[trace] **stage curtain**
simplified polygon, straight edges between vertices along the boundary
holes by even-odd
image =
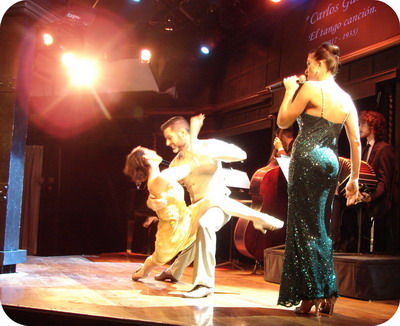
[[[28,255],[35,255],[37,252],[37,242],[39,219],[39,214],[40,196],[42,180],[43,152],[43,146],[30,145],[26,146],[24,174],[23,203],[22,204],[21,228],[20,243],[20,247],[27,250]]]

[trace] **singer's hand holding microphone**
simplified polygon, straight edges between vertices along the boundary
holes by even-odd
[[[304,75],[298,76],[295,75],[295,76],[288,77],[283,79],[284,86],[286,90],[295,92],[299,87],[301,85],[306,81]]]
[[[272,92],[279,90],[283,88],[286,88],[287,90],[292,89],[295,91],[299,88],[298,87],[306,82],[306,78],[305,75],[295,76],[297,75],[285,78],[284,79],[284,80],[280,82],[266,86],[266,89]]]

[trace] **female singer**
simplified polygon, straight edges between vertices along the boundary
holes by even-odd
[[[329,43],[323,43],[320,47],[308,54],[306,73],[307,81],[299,88],[298,77],[294,76],[284,79],[285,93],[277,118],[278,127],[286,128],[292,125],[297,118],[299,132],[293,146],[289,171],[288,194],[288,212],[286,244],[278,304],[288,307],[302,303],[296,310],[297,313],[308,313],[314,305],[317,316],[321,312],[331,314],[338,294],[333,262],[332,242],[328,234],[329,222],[339,169],[338,150],[338,138],[344,125],[351,149],[351,175],[346,187],[347,206],[356,203],[360,198],[358,183],[360,164],[360,141],[357,111],[350,96],[344,92],[334,80],[339,64],[339,47]]]

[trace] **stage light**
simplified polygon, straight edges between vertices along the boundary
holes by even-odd
[[[173,21],[171,17],[166,17],[165,22],[165,28],[164,26],[165,31],[173,31],[174,29],[174,25]]]
[[[94,60],[88,59],[83,58],[78,60],[69,68],[69,72],[72,83],[77,86],[88,86],[93,85],[98,75],[98,71],[96,62]]]
[[[214,33],[209,31],[209,32],[204,34],[201,39],[200,42],[200,46],[199,48],[200,54],[207,56],[208,55],[215,49],[217,40],[218,39],[218,35]]]
[[[201,46],[200,50],[201,52],[202,53],[206,55],[208,55],[210,53],[210,49],[206,46]]]
[[[141,52],[141,62],[144,63],[149,63],[151,58],[151,54],[150,50],[146,49],[142,49]]]
[[[278,3],[282,1],[280,0],[269,0],[274,3]]]
[[[43,40],[43,44],[46,46],[51,46],[54,42],[53,36],[52,35],[48,33],[44,33],[42,36]]]
[[[61,59],[63,64],[66,68],[72,84],[76,86],[89,86],[93,85],[98,75],[98,71],[97,62],[92,59],[77,57],[74,53],[68,52],[63,54]]]

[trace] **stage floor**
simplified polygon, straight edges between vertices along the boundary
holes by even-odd
[[[261,269],[256,275],[252,274],[252,266],[247,266],[245,270],[226,268],[217,268],[215,294],[209,297],[200,299],[187,299],[180,297],[182,293],[191,289],[191,268],[187,269],[181,282],[175,284],[155,281],[152,276],[164,268],[160,267],[147,278],[140,282],[132,282],[131,273],[139,267],[145,256],[122,253],[95,256],[71,256],[45,257],[29,256],[26,263],[17,265],[17,273],[0,275],[0,300],[5,310],[20,317],[20,321],[35,317],[41,316],[45,319],[47,313],[56,318],[69,318],[75,321],[82,320],[75,325],[97,325],[94,321],[102,322],[106,325],[120,324],[139,325],[151,325],[155,324],[170,325],[304,325],[324,324],[335,325],[377,325],[385,322],[392,318],[398,308],[399,302],[395,300],[385,301],[365,301],[343,297],[338,299],[333,316],[296,315],[293,308],[286,308],[276,305],[280,285],[264,281]],[[66,326],[73,323],[58,323]]]

